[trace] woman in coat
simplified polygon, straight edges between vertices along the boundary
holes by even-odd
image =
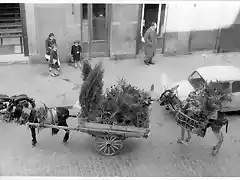
[[[50,59],[50,52],[52,48],[53,45],[56,44],[56,40],[54,34],[52,33],[51,32],[45,41],[45,47],[46,51],[45,56],[46,61],[49,61]]]

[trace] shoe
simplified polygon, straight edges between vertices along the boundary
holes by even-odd
[[[57,75],[54,73],[49,74],[53,77],[55,77]]]
[[[33,140],[32,142],[32,146],[35,147],[37,143],[38,142]]]
[[[149,65],[149,63],[147,62],[143,62],[146,64],[144,65]]]
[[[156,64],[154,62],[150,61],[149,64],[153,64],[151,65]]]

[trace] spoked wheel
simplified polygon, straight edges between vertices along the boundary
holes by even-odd
[[[119,153],[122,148],[123,148],[123,143],[122,139],[117,136],[113,135],[106,135],[108,136],[100,137],[96,137],[95,141],[96,145],[96,149],[101,155],[106,156],[113,156]]]

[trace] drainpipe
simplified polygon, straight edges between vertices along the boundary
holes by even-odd
[[[89,30],[88,35],[88,56],[89,60],[91,60],[92,54],[92,4],[88,4],[88,32]]]
[[[217,34],[218,33],[217,35],[215,49],[215,53],[217,53],[215,54],[220,53],[220,42],[221,30],[221,26],[219,26],[218,30]]]
[[[81,41],[81,45],[83,48],[83,11],[82,4],[80,4],[80,27]],[[82,57],[83,51],[81,54],[81,59]]]
[[[164,39],[163,40],[163,44],[162,53],[164,56],[165,50],[166,36],[166,29],[168,17],[168,12],[169,4],[166,4],[165,13],[164,22],[164,26],[163,24],[164,28],[163,27],[164,31],[163,37]]]

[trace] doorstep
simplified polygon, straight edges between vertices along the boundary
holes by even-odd
[[[29,62],[29,58],[28,56],[24,56],[24,54],[11,54],[9,55],[0,55],[0,65],[4,65],[19,64],[27,64]]]

